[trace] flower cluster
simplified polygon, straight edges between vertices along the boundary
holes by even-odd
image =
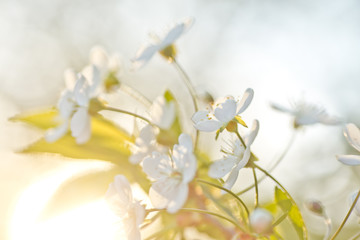
[[[191,228],[214,239],[295,239],[281,236],[288,225],[282,223],[287,218],[299,239],[308,239],[308,232],[297,203],[281,183],[267,170],[260,166],[262,161],[252,151],[260,126],[259,120],[253,119],[249,125],[245,112],[250,106],[254,96],[254,89],[248,88],[238,97],[228,96],[220,98],[207,106],[201,104],[200,97],[185,71],[178,63],[175,42],[190,29],[194,22],[193,18],[187,18],[175,24],[160,38],[140,49],[133,60],[133,69],[139,70],[158,52],[179,71],[184,84],[193,101],[194,112],[189,117],[181,110],[189,106],[178,106],[183,104],[168,90],[151,101],[134,89],[130,96],[143,103],[146,110],[144,115],[114,107],[102,100],[102,95],[115,94],[113,90],[123,85],[120,81],[121,65],[119,55],[110,55],[102,48],[98,46],[93,48],[90,53],[90,64],[77,74],[74,70],[65,70],[65,81],[66,89],[62,92],[57,105],[58,114],[56,121],[60,122],[57,127],[48,129],[45,134],[46,144],[34,149],[40,149],[45,152],[51,143],[64,156],[87,159],[92,157],[111,162],[115,166],[109,173],[115,180],[109,185],[105,197],[110,207],[121,221],[127,240],[137,240],[144,239],[142,229],[151,226],[154,221],[167,226],[148,238],[177,239],[186,239],[186,229]],[[294,129],[320,123],[326,125],[335,125],[343,123],[340,119],[329,115],[324,108],[299,101],[289,108],[276,104],[271,105],[274,109],[290,114],[293,118]],[[101,114],[105,110],[128,115],[135,118],[134,130],[124,129]],[[198,142],[206,139],[200,138],[204,131],[213,135],[212,140],[224,139],[227,145],[215,150],[222,153],[222,157],[214,159],[207,151],[211,142],[204,142],[205,148]],[[346,123],[344,131],[345,138],[353,148],[360,152],[360,130],[352,123]],[[273,202],[264,204],[259,189],[259,184],[265,177],[273,181],[275,186]],[[329,229],[325,236],[330,237],[331,221],[326,214],[325,207],[321,202],[313,200],[306,203],[307,209],[323,218]],[[239,177],[245,169],[252,170],[254,184],[237,193],[233,192]],[[338,160],[347,165],[360,165],[360,155],[338,155]],[[138,200],[132,190],[132,184],[138,184],[147,195],[151,203],[147,204]],[[359,191],[351,197],[349,215],[354,208],[360,216]],[[246,203],[242,198],[242,194],[250,190],[254,191],[254,203]],[[68,134],[69,128],[76,143],[62,137]],[[334,239],[344,225],[343,223],[331,239]],[[287,148],[276,165],[286,156]],[[93,132],[94,121],[98,130]],[[258,178],[259,171],[263,174],[263,178]],[[64,141],[58,145],[60,139]]]

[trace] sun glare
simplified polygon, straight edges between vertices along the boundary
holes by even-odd
[[[69,173],[65,172],[59,174],[55,174],[31,185],[20,197],[11,221],[10,233],[9,240],[21,240],[25,239],[34,240],[55,240],[60,239],[74,240],[83,239],[92,240],[105,239],[114,239],[115,234],[119,231],[119,227],[116,216],[112,213],[103,199],[83,205],[73,210],[64,213],[58,216],[42,222],[38,221],[37,218],[55,190]]]

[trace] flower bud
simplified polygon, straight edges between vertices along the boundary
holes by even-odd
[[[262,234],[268,234],[272,232],[272,225],[273,217],[270,212],[265,209],[261,208],[257,208],[251,213],[250,218],[250,225],[252,229],[255,233]]]
[[[324,207],[320,201],[313,199],[309,200],[308,199],[305,203],[305,207],[312,212],[318,215],[323,216],[324,214]]]

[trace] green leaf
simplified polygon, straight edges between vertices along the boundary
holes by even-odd
[[[52,144],[47,142],[43,138],[22,150],[19,152],[28,154],[41,153],[52,153],[59,154],[66,157],[78,159],[96,159],[110,162],[120,167],[120,173],[124,174],[129,180],[131,182],[138,182],[141,187],[146,191],[149,189],[149,182],[142,170],[138,165],[133,165],[127,160],[131,153],[128,146],[134,142],[133,138],[123,130],[110,121],[104,118],[100,115],[91,116],[92,134],[90,139],[87,143],[80,145],[76,143],[74,138],[69,133]],[[43,129],[47,129],[56,126],[54,121],[57,115],[57,111],[43,111],[45,112],[19,115],[11,119],[13,120],[25,122],[33,126]]]
[[[104,196],[110,183],[114,180],[114,176],[120,172],[120,169],[115,166],[109,169],[78,175],[71,178],[62,183],[45,207],[39,217],[42,220],[53,217],[57,215],[65,212],[81,205],[95,200]]]
[[[292,224],[300,240],[301,239],[308,239],[307,236],[307,232],[305,224],[300,212],[299,208],[293,200],[283,191],[279,188],[275,186],[275,200],[278,205],[284,212],[288,212],[288,218]]]

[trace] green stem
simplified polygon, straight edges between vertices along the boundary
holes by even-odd
[[[244,232],[246,232],[246,230],[236,222],[231,219],[227,218],[227,217],[217,213],[201,209],[189,208],[182,208],[178,210],[181,211],[186,211],[199,213],[206,214],[218,217],[231,223],[240,230]],[[157,211],[165,211],[165,209],[147,209],[146,211],[147,213]]]
[[[280,216],[272,225],[273,228],[277,226],[279,224],[287,217],[289,212],[286,212]]]
[[[340,232],[344,226],[353,210],[355,207],[358,200],[360,196],[360,190],[359,190],[357,195],[350,208],[347,214],[339,227],[332,237],[329,239],[332,240],[336,238],[336,237]]]
[[[293,205],[297,206],[296,202],[295,201],[289,193],[281,183],[277,180],[269,173],[264,169],[257,165],[258,164],[253,163],[254,167],[258,169],[262,172],[267,176],[273,180],[284,192],[289,199],[292,203]],[[307,238],[307,232],[305,226],[304,226],[302,230],[303,230],[304,236],[306,240]]]
[[[231,191],[223,187],[207,181],[200,179],[196,179],[197,182],[203,183],[214,187],[222,190],[228,193],[236,199],[244,208],[246,212],[248,217],[249,217],[249,213],[250,214],[248,209],[245,203],[235,194]]]
[[[142,94],[133,88],[127,85],[122,82],[120,85],[120,89],[131,97],[133,98],[144,105],[145,106],[149,108],[152,104],[152,102]]]
[[[268,172],[271,173],[279,164],[284,158],[288,152],[293,143],[295,139],[296,133],[296,131],[294,131],[292,135],[290,140],[282,153],[278,159],[274,162],[272,166],[270,166]],[[252,189],[255,185],[256,184],[252,184],[250,185],[237,193],[235,194],[240,195],[241,195]],[[266,175],[262,175],[258,180],[258,183],[261,183],[266,177]]]
[[[349,240],[355,240],[359,238],[360,236],[360,232],[356,234]]]
[[[253,176],[254,176],[255,192],[255,208],[257,208],[259,203],[259,196],[258,187],[258,183],[256,173],[255,167],[252,167]]]
[[[134,113],[124,110],[111,107],[107,106],[106,106],[101,110],[105,110],[121,113],[126,114],[142,120],[155,127],[158,127],[148,119],[144,117]]]
[[[189,77],[185,71],[181,66],[176,60],[174,57],[172,60],[172,62],[182,77],[183,80],[188,89],[192,99],[194,107],[195,112],[197,112],[198,111],[197,96],[196,92],[191,82]],[[196,130],[195,140],[195,144],[194,145],[196,150],[198,144],[199,136],[199,130]]]

